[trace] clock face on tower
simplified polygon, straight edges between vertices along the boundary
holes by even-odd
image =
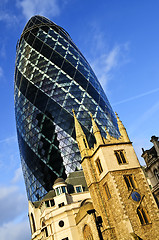
[[[134,201],[139,202],[141,200],[141,196],[138,192],[134,191],[135,192],[132,192],[131,196]]]

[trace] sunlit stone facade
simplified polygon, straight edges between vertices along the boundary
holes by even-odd
[[[95,140],[91,132],[90,116],[89,113],[92,113],[100,129],[103,136],[105,136],[104,126],[106,126],[111,135],[118,136],[118,130],[116,120],[114,114],[105,94],[98,80],[87,61],[75,45],[69,35],[65,30],[49,20],[40,16],[34,16],[29,20],[24,29],[20,39],[17,45],[17,52],[15,70],[15,111],[17,127],[17,132],[23,171],[27,191],[28,199],[34,201],[41,199],[52,187],[52,185],[57,177],[66,178],[67,173],[71,172],[80,167],[80,156],[75,137],[74,123],[72,109],[73,108],[79,121],[83,128],[88,140],[89,145],[92,146]]]

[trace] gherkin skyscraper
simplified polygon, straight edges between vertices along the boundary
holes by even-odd
[[[111,107],[103,90],[98,80],[89,64],[72,40],[68,33],[61,27],[44,17],[40,16],[34,16],[27,23],[17,44],[17,49],[15,69],[15,83],[14,88],[16,124],[22,167],[27,191],[28,199],[32,201],[36,201],[40,199],[51,189],[54,182],[57,177],[61,177],[65,179],[68,173],[76,170],[76,168],[80,168],[80,156],[75,137],[74,123],[72,109],[74,109],[77,117],[87,137],[91,147],[95,141],[91,131],[90,113],[92,113],[104,137],[105,132],[102,126],[106,126],[111,135],[118,136],[118,129],[116,119]]]

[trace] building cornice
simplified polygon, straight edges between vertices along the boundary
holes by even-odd
[[[81,163],[85,160],[83,159],[90,158],[91,158],[95,155],[99,148],[104,147],[115,145],[131,144],[133,143],[131,142],[120,142],[116,143],[112,143],[99,145],[93,153],[93,154],[89,156],[85,156],[81,159]]]

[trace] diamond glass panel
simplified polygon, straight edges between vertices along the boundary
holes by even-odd
[[[38,16],[34,16],[29,20],[24,29],[17,47],[17,52],[15,68],[15,110],[18,138],[22,167],[27,191],[28,199],[32,201],[36,201],[42,198],[51,189],[56,178],[61,177],[65,179],[68,173],[80,167],[80,155],[75,138],[74,122],[72,108],[75,110],[78,119],[87,137],[90,147],[94,144],[95,141],[91,131],[91,126],[90,113],[92,113],[100,129],[103,136],[105,136],[104,126],[106,126],[110,133],[115,136],[119,136],[116,119],[114,114],[103,90],[98,80],[90,66],[82,54],[75,45],[66,31],[62,28],[44,17]]]

